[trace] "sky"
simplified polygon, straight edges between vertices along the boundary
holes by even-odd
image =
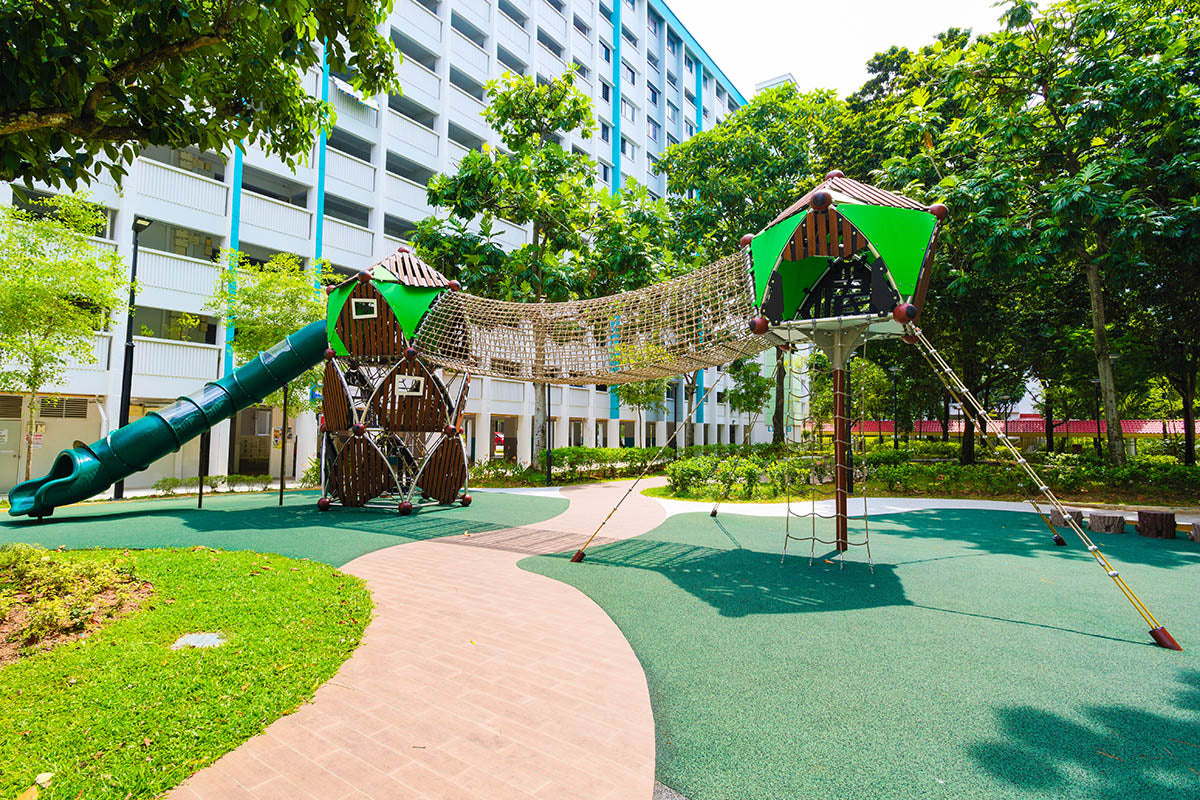
[[[871,56],[896,44],[914,49],[933,40],[934,35],[950,27],[968,27],[978,33],[997,30],[1000,10],[989,0],[802,0],[666,0],[672,10],[747,99],[754,94],[754,85],[787,72],[793,75],[801,89],[834,88],[844,96],[853,93],[867,78],[865,64]]]

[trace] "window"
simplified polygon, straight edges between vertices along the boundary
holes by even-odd
[[[659,32],[660,26],[659,20],[656,16],[650,15],[648,18],[648,27],[651,34],[657,36]]]
[[[633,158],[636,154],[636,146],[627,138],[623,136],[621,143],[621,154]]]
[[[655,142],[659,141],[660,126],[655,120],[648,120],[648,139]]]
[[[545,0],[549,5],[561,14],[563,12],[565,5],[561,0]]]
[[[376,300],[372,298],[353,298],[352,302],[351,315],[352,319],[373,319],[377,317],[377,309]]]
[[[590,34],[590,28],[577,14],[573,18],[573,25],[579,32],[586,36]]]
[[[580,77],[586,80],[590,80],[591,70],[576,57],[573,62],[576,72]]]
[[[651,105],[655,106],[659,106],[660,93],[658,89],[652,85],[647,84],[648,92],[648,100]]]
[[[694,135],[696,131],[694,124],[690,122],[685,122],[685,136],[690,137]]]
[[[601,180],[607,184],[611,179],[611,167],[607,163],[601,162],[599,164]]]
[[[669,52],[674,55],[678,55],[680,43],[679,39],[673,37],[669,37],[667,46]]]
[[[636,122],[636,107],[628,100],[622,97],[621,102],[621,112],[623,117],[631,122]]]
[[[636,0],[623,0],[624,4],[630,9],[636,11]]]
[[[607,102],[611,102],[611,88],[608,83],[601,81],[601,97],[603,101]]]
[[[674,122],[678,121],[678,109],[673,103],[667,103],[667,116],[668,120]]]
[[[600,123],[600,137],[602,141],[606,142],[610,141],[611,130],[610,126],[604,123]]]
[[[626,26],[622,25],[622,37],[627,41],[635,48],[638,46],[638,39]]]
[[[690,56],[685,56],[684,62],[685,70],[689,73],[693,73],[695,68],[694,62]]]
[[[612,53],[610,46],[601,40],[600,44],[602,59],[607,63],[611,63]]]
[[[633,68],[628,64],[622,60],[622,75],[626,81],[627,81],[632,85],[636,86],[636,81],[637,75]]]
[[[708,122],[711,118],[711,110],[706,107],[703,111],[703,119]]]
[[[702,85],[705,90],[707,90],[709,83],[711,77],[707,74],[702,75]]]
[[[668,146],[676,145],[680,142],[673,136],[668,134],[667,139]]]

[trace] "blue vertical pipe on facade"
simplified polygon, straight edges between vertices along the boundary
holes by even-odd
[[[612,118],[613,122],[612,141],[612,157],[613,163],[612,188],[615,193],[621,189],[621,109],[622,87],[621,62],[621,9],[623,0],[615,0],[610,18],[613,30],[612,42],[613,94]]]
[[[231,206],[231,223],[229,249],[237,251],[240,247],[240,216],[243,170],[243,150],[240,142],[233,152],[233,168]],[[226,314],[225,321],[225,343],[223,369],[223,375],[227,376],[232,372],[234,363],[233,350],[233,342],[235,334],[235,324],[232,320],[231,315]],[[230,288],[231,293],[236,292],[236,281],[231,279]]]
[[[695,64],[696,82],[695,90],[696,102],[696,132],[703,130],[703,76],[704,64],[697,58],[693,58]]]
[[[316,210],[314,256],[314,260],[321,259],[323,251],[323,229],[327,135],[323,127],[319,134],[317,163]],[[330,73],[327,58],[323,47],[321,65],[322,69],[321,102],[328,102]]]

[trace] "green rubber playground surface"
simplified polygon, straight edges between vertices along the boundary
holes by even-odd
[[[871,518],[872,575],[861,548],[852,549],[844,569],[826,561],[822,545],[810,567],[807,543],[792,543],[787,564],[780,565],[783,520],[720,514],[677,515],[643,537],[589,550],[586,562],[570,565],[566,554],[528,558],[520,566],[574,585],[598,602],[622,629],[645,668],[655,715],[659,780],[692,800],[831,798],[1055,798],[1189,800],[1200,796],[1200,617],[1195,606],[1200,579],[1200,544],[1097,533],[1103,551],[1186,650],[1176,653],[1153,646],[1140,616],[1077,542],[1056,549],[1036,515],[1007,512],[937,510]],[[832,539],[831,521],[818,527],[821,538]]]
[[[288,492],[281,508],[274,493],[206,495],[203,509],[196,509],[196,497],[85,504],[57,509],[54,515],[41,522],[6,516],[0,519],[0,542],[36,543],[48,548],[168,548],[198,545],[229,550],[250,550],[324,562],[337,567],[361,555],[395,544],[472,532],[481,532],[540,522],[564,511],[569,502],[563,498],[476,491],[471,506],[426,507],[407,517],[383,510],[335,508],[323,513],[316,509],[317,492]]]

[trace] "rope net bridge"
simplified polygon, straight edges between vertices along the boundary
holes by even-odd
[[[848,529],[853,416],[847,388],[849,359],[872,340],[897,339],[922,347],[936,374],[983,420],[981,431],[994,430],[983,409],[914,324],[927,291],[940,224],[948,210],[848,179],[836,170],[760,232],[743,236],[739,251],[675,280],[616,295],[563,303],[523,304],[473,296],[404,249],[329,291],[325,393],[325,462],[334,464],[325,481],[326,494],[340,505],[363,505],[382,495],[410,514],[415,502],[468,503],[462,429],[464,397],[453,400],[438,374],[482,375],[548,384],[617,384],[680,375],[752,356],[773,345],[793,352],[799,344],[819,348],[829,359],[834,409],[834,546],[841,556],[851,545],[864,545],[870,562],[867,506],[864,496],[863,538],[851,541]],[[1164,647],[1179,647],[1079,526],[1065,514],[1073,531],[1148,623],[1154,640]],[[810,541],[810,560],[817,542],[814,459],[809,453],[809,512],[793,512],[789,489],[784,545],[795,539]],[[1000,439],[1050,502],[1062,506],[1007,439]],[[571,560],[583,561],[586,549],[620,505],[620,501]],[[792,519],[812,518],[810,535],[792,534]],[[690,410],[685,426],[703,403],[704,396]],[[365,384],[351,392],[350,378]],[[1054,530],[1055,544],[1066,543]]]

